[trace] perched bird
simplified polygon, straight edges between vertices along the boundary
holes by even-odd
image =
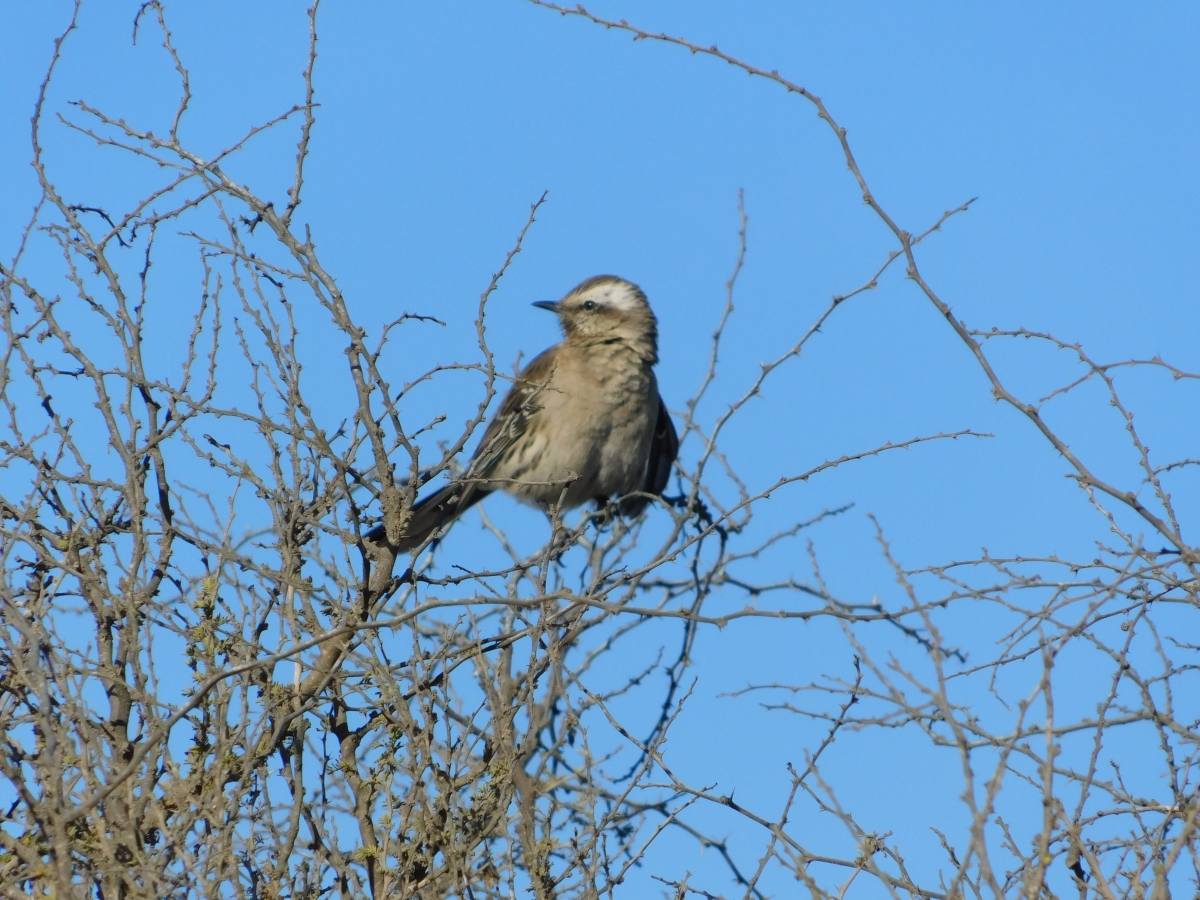
[[[678,450],[678,436],[658,390],[653,368],[657,360],[657,321],[641,288],[611,274],[588,278],[557,302],[542,301],[532,304],[557,314],[565,339],[536,357],[520,374],[488,426],[463,477],[414,504],[405,532],[393,549],[401,552],[413,549],[493,491],[499,489],[543,510],[575,508],[592,499],[603,505],[609,497],[632,494],[662,495]],[[634,516],[646,506],[647,496],[631,496],[620,502],[621,512]],[[366,535],[375,544],[387,540],[383,525]]]

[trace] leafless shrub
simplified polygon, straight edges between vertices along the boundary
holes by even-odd
[[[43,195],[15,259],[0,268],[4,324],[2,691],[0,882],[6,895],[388,897],[597,896],[615,891],[662,833],[675,828],[721,855],[740,895],[763,896],[759,883],[773,869],[791,874],[816,897],[839,896],[869,879],[890,896],[1049,895],[1076,887],[1081,897],[1164,897],[1196,875],[1196,644],[1179,637],[1194,632],[1200,551],[1183,538],[1166,480],[1197,462],[1152,458],[1117,390],[1120,372],[1148,365],[1181,380],[1197,378],[1156,359],[1104,364],[1046,334],[969,330],[922,277],[915,249],[966,203],[915,236],[895,223],[873,197],[842,130],[818,98],[800,86],[709,48],[536,0],[539,6],[719,59],[805,98],[832,129],[865,200],[893,232],[897,246],[859,288],[839,297],[713,421],[696,412],[713,381],[746,245],[745,224],[705,377],[681,413],[683,450],[670,499],[636,522],[588,514],[529,557],[485,519],[508,564],[484,572],[425,547],[401,560],[360,540],[381,518],[399,528],[423,482],[451,472],[504,382],[486,342],[487,304],[537,214],[539,199],[477,305],[478,359],[437,368],[420,380],[467,368],[483,377],[474,417],[431,461],[417,439],[436,422],[412,422],[381,361],[426,316],[404,315],[374,336],[360,325],[308,232],[294,227],[313,127],[317,12],[314,4],[304,101],[209,159],[178,138],[192,95],[160,3],[144,4],[136,27],[159,30],[180,81],[180,101],[165,137],[79,102],[61,123],[159,172],[160,186],[114,210],[64,196],[44,161],[45,95],[72,24],[59,40],[33,118],[33,162]],[[775,490],[871,455],[973,432],[939,433],[850,452],[763,487],[741,480],[722,455],[722,439],[748,401],[826,320],[898,260],[986,373],[996,397],[1021,412],[1059,454],[1114,536],[1091,560],[983,557],[909,570],[880,542],[907,599],[893,608],[834,597],[821,581],[756,581],[754,561],[768,546],[796,540],[832,509],[761,541],[748,536],[757,503]],[[852,678],[749,687],[772,707],[829,724],[774,812],[758,811],[674,775],[664,740],[687,702],[689,649],[698,629],[751,617],[838,622],[855,654]],[[941,837],[947,861],[939,880],[908,869],[900,845],[863,827],[821,770],[839,732],[910,729],[957,754],[970,827]],[[1102,382],[1123,418],[1145,480],[1123,486],[1101,480],[1042,417],[1042,406],[1088,379]],[[1082,378],[1033,403],[1010,393],[986,355],[993,340],[1046,341],[1078,355]],[[300,138],[286,200],[272,201],[227,176],[225,166],[260,130],[298,122]],[[353,399],[334,422],[313,412],[296,319],[322,310],[320,343],[343,348]],[[190,235],[203,275],[187,307],[150,284],[158,231],[167,224]],[[618,684],[597,673],[639,632],[665,623],[682,631],[678,654],[625,666]],[[692,821],[698,806],[715,806],[762,831],[762,851],[747,860]],[[963,606],[977,607],[997,651],[983,663],[958,652]],[[613,702],[630,694],[662,713],[647,734],[622,724]],[[801,810],[836,822],[846,835],[814,843],[792,826]],[[22,271],[34,244],[58,249],[60,281]],[[866,623],[881,623],[915,650],[901,661],[879,650]],[[1063,658],[1095,676],[1063,704]],[[677,897],[724,895],[669,873],[658,876]],[[1003,819],[1036,807],[1041,827],[1024,834]],[[667,673],[665,696],[644,683],[652,668]],[[1140,786],[1147,765],[1168,773],[1155,788]]]

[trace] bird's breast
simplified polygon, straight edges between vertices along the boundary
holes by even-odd
[[[519,498],[543,506],[561,502],[564,509],[577,506],[596,498],[628,493],[641,488],[658,408],[657,385],[651,368],[631,353],[562,355],[550,380],[537,399],[538,410],[531,416],[523,445],[513,459],[513,477],[525,483],[510,490]],[[571,478],[575,479],[565,487],[553,483]]]

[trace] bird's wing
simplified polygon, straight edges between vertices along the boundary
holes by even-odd
[[[659,396],[657,418],[652,439],[646,474],[642,490],[647,493],[661,495],[669,479],[672,466],[677,456],[679,445],[678,436],[666,406]]]
[[[464,477],[444,487],[414,504],[412,518],[405,533],[394,549],[404,552],[418,546],[437,528],[450,524],[464,512],[497,488],[485,482],[501,465],[510,450],[526,431],[530,418],[541,408],[537,398],[547,386],[556,368],[555,348],[550,348],[534,359],[520,374],[487,427]],[[385,539],[385,529],[381,524],[365,535],[368,540],[377,544]]]
[[[473,457],[467,473],[468,478],[486,478],[493,474],[515,444],[525,432],[531,418],[541,407],[538,397],[546,390],[557,366],[557,347],[551,347],[535,358],[519,375],[487,427]]]

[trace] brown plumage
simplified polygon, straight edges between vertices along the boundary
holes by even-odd
[[[657,361],[657,323],[643,292],[637,286],[615,276],[601,275],[584,281],[559,301],[533,304],[557,313],[565,340],[539,355],[522,371],[489,424],[464,476],[415,504],[406,531],[394,548],[401,553],[412,549],[496,489],[543,509],[570,509],[592,500],[603,503],[610,497],[632,494],[662,495],[678,450],[678,436],[660,395],[652,368]],[[622,500],[621,511],[634,516],[646,506],[647,497],[633,495]],[[386,536],[381,525],[366,536],[372,542],[381,542]]]

